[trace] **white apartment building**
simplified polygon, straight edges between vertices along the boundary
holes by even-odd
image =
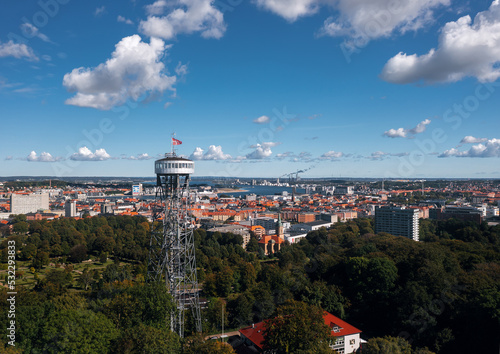
[[[11,203],[11,214],[24,214],[36,212],[40,210],[49,210],[49,194],[45,193],[38,193],[36,194],[12,194],[10,199]]]

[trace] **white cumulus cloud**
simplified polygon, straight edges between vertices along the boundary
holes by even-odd
[[[118,15],[117,20],[118,22],[122,22],[130,25],[133,25],[134,23],[133,21],[124,17],[120,15]]]
[[[427,124],[428,126],[431,122],[431,120],[427,119],[425,119],[425,120],[417,124],[417,126],[409,130],[409,133],[412,134],[418,134],[422,133],[426,130]]]
[[[417,124],[417,126],[413,128],[409,129],[400,128],[394,129],[390,129],[387,131],[385,131],[383,135],[392,138],[410,138],[417,134],[423,133],[431,122],[431,120],[427,119],[425,119],[425,120]]]
[[[459,142],[462,144],[475,144],[484,142],[488,140],[487,138],[478,138],[471,136],[466,136]]]
[[[198,147],[197,146],[192,154],[191,153],[190,159],[193,160],[202,160],[203,158],[203,154],[204,150],[202,148]]]
[[[179,34],[189,34],[197,32],[201,32],[201,36],[205,38],[214,38],[219,39],[224,35],[226,28],[223,17],[223,13],[213,6],[213,0],[174,0],[172,3],[166,4],[162,1],[158,1],[146,8],[149,15],[146,21],[141,21],[139,27],[140,31],[148,36],[166,39],[171,39],[175,37]],[[156,16],[164,12],[166,5],[172,8],[171,12],[164,16]]]
[[[142,153],[144,154],[139,154],[135,156],[123,157],[123,159],[134,160],[148,160],[154,158],[146,153]]]
[[[259,7],[272,12],[282,17],[291,22],[296,21],[300,17],[311,15],[317,12],[319,7],[319,1],[315,0],[256,0],[254,1],[257,5]]]
[[[51,154],[47,152],[42,152],[39,156],[35,151],[31,151],[31,153],[27,156],[26,160],[32,162],[54,162],[59,160],[62,158],[56,157],[58,158],[54,158]]]
[[[276,159],[281,160],[283,160],[287,158],[291,158],[295,156],[296,155],[292,152],[288,151],[289,152],[281,153],[280,153],[276,155]]]
[[[312,160],[312,155],[311,153],[306,151],[303,151],[299,153],[299,154],[295,159],[295,161],[308,161]]]
[[[85,146],[80,148],[79,149],[77,153],[73,153],[70,157],[71,160],[84,161],[102,161],[110,159],[111,157],[106,151],[104,148],[98,149],[94,152],[93,152]]]
[[[254,123],[261,124],[265,124],[269,122],[270,120],[270,118],[268,116],[264,115],[262,116],[261,116],[253,120]]]
[[[212,145],[211,144],[206,152],[201,148],[197,146],[192,154],[191,153],[190,159],[195,160],[227,160],[232,158],[231,155],[227,154],[224,153],[221,146]]]
[[[11,40],[3,44],[0,41],[0,57],[7,57],[11,56],[19,59],[24,57],[30,60],[39,61],[38,57],[34,54],[33,50],[25,44],[15,43]]]
[[[183,64],[180,62],[179,62],[175,69],[176,74],[180,77],[187,75],[188,71],[188,64]]]
[[[46,42],[51,42],[48,36],[40,32],[38,28],[30,23],[26,22],[21,25],[21,29],[22,31],[28,38],[37,37]]]
[[[390,129],[382,134],[388,137],[395,138],[399,137],[404,138],[407,136],[407,130],[403,128],[400,128],[396,129]]]
[[[319,34],[334,36],[348,36],[356,38],[361,38],[365,41],[372,39],[390,36],[395,30],[404,33],[410,30],[417,30],[433,20],[433,9],[442,6],[448,6],[451,0],[404,0],[400,1],[386,0],[340,0],[336,1],[329,1],[341,14],[337,17],[329,17],[325,22]]]
[[[371,155],[367,157],[368,159],[375,160],[381,160],[388,156],[389,154],[385,152],[381,151],[377,151],[372,153],[371,154]]]
[[[338,12],[337,16],[328,17],[319,31],[319,35],[336,36],[347,36],[354,39],[361,39],[365,42],[376,38],[387,37],[396,31],[403,33],[412,30],[417,30],[433,21],[433,9],[450,5],[450,0],[403,0],[397,1],[389,0],[271,0],[254,0],[255,5],[278,15],[290,22],[295,22],[298,18],[316,14],[321,6],[327,6]]]
[[[474,145],[468,150],[464,151],[459,151],[458,149],[454,148],[447,150],[437,157],[450,157],[454,156],[459,157],[478,157],[482,158],[493,157],[500,157],[500,139],[494,139],[496,138],[488,140],[483,144],[482,143]]]
[[[406,152],[396,153],[389,153],[381,151],[377,151],[372,153],[371,154],[371,155],[366,157],[367,159],[376,160],[382,160],[386,158],[395,157],[400,157],[407,156],[410,154]]]
[[[344,156],[344,154],[343,152],[333,151],[328,151],[320,156],[320,159],[325,160],[332,160],[340,158]]]
[[[271,148],[276,146],[280,144],[281,143],[275,142],[264,142],[261,144],[254,144],[249,147],[254,149],[255,150],[245,156],[245,158],[250,160],[263,159],[270,157],[272,155],[272,151]]]
[[[146,10],[147,15],[159,15],[163,14],[165,10],[168,6],[168,4],[166,0],[158,0],[152,4],[148,5],[145,6]]]
[[[104,110],[108,110],[114,106],[122,104],[129,98],[136,100],[141,96],[149,93],[157,94],[169,89],[173,90],[173,86],[176,81],[176,77],[166,75],[165,66],[161,60],[169,47],[161,39],[151,38],[149,44],[142,41],[138,34],[123,38],[116,46],[116,50],[112,54],[112,58],[94,68],[76,68],[70,73],[64,74],[63,85],[71,92],[76,92],[76,95],[66,101],[67,104]]]
[[[288,158],[290,162],[308,162],[314,160],[311,153],[306,151],[303,151],[298,154],[296,154],[292,152],[288,152],[276,154],[275,159],[282,161],[283,160]]]
[[[473,22],[469,15],[464,16],[453,22],[448,22],[443,28],[439,37],[437,49],[431,49],[428,53],[423,55],[400,53],[390,59],[383,68],[381,78],[391,83],[404,84],[422,81],[426,83],[455,82],[465,77],[475,77],[481,82],[491,82],[497,80],[500,76],[500,0],[495,0],[487,11],[480,12],[475,17]]]

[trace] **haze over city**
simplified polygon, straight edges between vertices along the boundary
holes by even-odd
[[[374,177],[397,178],[440,177],[499,178],[500,130],[498,89],[500,1],[473,1],[425,0],[407,3],[300,0],[288,1],[230,1],[188,0],[159,2],[124,1],[64,1],[30,2],[8,1],[0,17],[0,94],[2,105],[2,138],[0,142],[0,176],[153,176],[152,161],[170,150],[171,133],[183,142],[177,153],[196,161],[196,176],[273,177],[299,170],[307,170],[303,177]]]

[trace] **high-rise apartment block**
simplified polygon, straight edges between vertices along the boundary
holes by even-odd
[[[402,236],[418,241],[419,239],[419,209],[410,209],[403,207],[382,207],[375,209],[375,233],[386,232],[396,236]]]
[[[49,209],[49,194],[45,193],[38,194],[11,194],[11,214],[23,214],[32,213],[36,212],[40,210],[45,210]]]
[[[77,216],[77,212],[76,201],[74,200],[69,200],[65,202],[65,217],[75,217]]]

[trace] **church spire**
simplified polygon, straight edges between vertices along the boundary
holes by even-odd
[[[281,219],[281,213],[282,212],[278,211],[278,221],[276,227],[276,235],[282,239],[284,239],[284,232],[283,225]]]

